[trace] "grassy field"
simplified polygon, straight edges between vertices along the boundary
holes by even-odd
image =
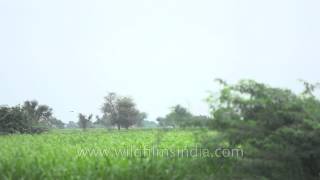
[[[191,158],[173,156],[167,157],[166,153],[168,149],[173,150],[177,150],[195,146],[196,142],[194,136],[195,131],[183,131],[135,130],[124,131],[91,130],[84,132],[77,130],[60,130],[38,135],[16,135],[0,136],[0,179],[194,179],[211,171],[196,165],[197,161]],[[155,150],[166,150],[156,155],[151,152]]]

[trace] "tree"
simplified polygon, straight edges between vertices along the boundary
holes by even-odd
[[[41,105],[35,100],[30,101],[24,101],[23,105],[19,105],[12,107],[4,106],[0,106],[0,132],[11,133],[19,132],[22,133],[39,133],[49,130],[47,129],[52,127],[59,128],[64,128],[64,123],[53,116],[52,110],[49,106],[45,105]]]
[[[106,128],[112,127],[111,121],[109,117],[105,115],[104,115],[101,117],[100,118],[97,114],[96,116],[96,121],[93,123],[95,127],[101,128],[104,127],[108,127]]]
[[[152,121],[143,120],[142,122],[142,126],[138,126],[140,127],[147,128],[157,128],[157,126],[158,126],[156,122]]]
[[[160,126],[169,127],[185,127],[191,124],[192,118],[193,120],[193,115],[184,107],[180,105],[177,105],[171,108],[171,112],[168,114],[167,114],[165,118],[160,118],[162,117],[157,118],[157,122],[158,121]]]
[[[148,122],[144,120],[147,118],[147,114],[143,112],[141,113],[139,113],[136,120],[136,123],[135,123],[137,127],[144,127],[146,123],[147,125],[148,123]]]
[[[80,113],[79,112],[79,117],[78,115],[79,119],[78,124],[80,128],[81,128],[85,131],[86,129],[90,127],[91,123],[91,120],[93,116],[91,113],[87,118],[87,116]]]
[[[209,122],[210,122],[211,119],[208,117],[203,115],[199,115],[197,116],[192,116],[192,118],[189,122],[185,124],[185,126],[190,127],[207,127]]]
[[[118,120],[118,110],[117,106],[118,98],[116,94],[114,93],[110,93],[103,99],[105,99],[105,103],[104,103],[102,108],[101,109],[101,110],[105,117],[109,117],[110,120],[112,125],[117,125],[119,131],[121,125]]]
[[[64,128],[65,124],[60,120],[54,117],[52,117],[48,119],[47,122],[49,127],[54,128]]]
[[[162,117],[159,117],[155,120],[157,121],[159,126],[162,127],[166,127],[167,126],[166,121],[166,119]]]
[[[28,118],[29,123],[33,124],[34,125],[39,124],[40,122],[48,120],[52,115],[52,110],[49,106],[45,105],[39,105],[39,104],[36,100],[28,101],[28,100],[24,102],[23,108]]]
[[[184,107],[180,105],[177,105],[172,108],[172,112],[167,116],[168,119],[172,119],[173,122],[179,127],[185,127],[192,121],[192,117],[193,115]]]
[[[45,105],[39,105],[37,101],[33,100],[34,101],[25,101],[23,105],[18,105],[14,107],[10,107],[4,106],[1,107],[0,121],[0,131],[7,133],[13,133],[17,132],[24,133],[40,133],[46,131],[50,126],[50,119],[55,119],[52,115],[52,110],[49,106]],[[57,122],[59,121],[54,121]]]
[[[114,93],[110,93],[103,99],[105,99],[105,103],[104,103],[102,108],[101,109],[103,113],[106,118],[110,119],[112,125],[116,125],[119,131],[121,127],[123,127],[127,129],[131,126],[135,124],[141,124],[141,121],[146,118],[146,114],[141,112],[137,109],[135,104],[131,98],[127,97],[119,97]]]
[[[67,128],[78,128],[79,127],[77,123],[73,121],[69,121],[66,125]]]
[[[16,132],[25,133],[30,132],[31,127],[30,126],[28,123],[26,114],[25,114],[23,110],[20,106],[10,107],[5,106],[1,106],[0,109],[0,132],[3,133],[18,133]]]
[[[313,94],[314,87],[307,84],[306,89],[300,96],[287,89],[274,88],[267,85],[250,80],[243,80],[233,86],[226,83],[222,83],[222,88],[218,97],[211,96],[207,99],[212,113],[212,121],[210,127],[220,132],[220,142],[227,143],[231,148],[242,147],[246,155],[244,159],[237,162],[232,171],[238,173],[235,177],[242,179],[253,177],[260,179],[318,179],[320,170],[320,102]]]

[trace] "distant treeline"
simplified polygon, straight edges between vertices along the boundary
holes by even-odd
[[[95,117],[91,114],[87,115],[80,113],[78,115],[78,122],[69,121],[66,125],[63,121],[56,118],[53,114],[52,108],[47,105],[40,105],[37,100],[26,101],[21,105],[17,105],[13,107],[5,106],[6,105],[0,106],[0,133],[40,133],[48,130],[52,128],[81,128],[85,130],[89,128],[115,128],[119,130],[123,128],[127,129],[131,127],[138,128],[155,128],[159,127],[163,128],[192,127],[204,127],[208,122],[209,118],[204,116],[194,116],[185,108],[180,105],[177,105],[172,108],[170,113],[164,118],[160,117],[155,120],[157,121],[150,121],[146,120],[147,116],[147,113],[138,111],[135,103],[132,98],[128,97],[120,96],[115,93],[109,93],[104,99],[105,101],[100,109],[102,114],[101,116],[97,115]]]

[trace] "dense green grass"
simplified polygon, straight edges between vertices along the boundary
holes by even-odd
[[[181,149],[187,147],[191,147],[195,145],[194,131],[169,131],[147,130],[112,131],[100,130],[92,130],[85,132],[78,130],[64,130],[62,131],[55,131],[39,135],[14,135],[0,136],[0,179],[195,179],[210,170],[193,164],[199,163],[191,158],[163,157],[141,156],[115,156],[115,154],[100,154],[95,152],[106,149],[119,149],[149,147],[160,149],[166,148],[171,149]],[[93,153],[83,154],[83,150],[92,150],[96,151]]]

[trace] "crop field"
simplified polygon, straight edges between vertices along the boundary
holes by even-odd
[[[194,132],[190,131],[174,130],[170,131],[146,130],[111,131],[101,130],[90,130],[86,132],[75,130],[58,130],[39,135],[14,135],[0,136],[0,179],[141,179],[145,178],[152,179],[180,179],[191,178],[197,175],[196,169],[188,169],[188,165],[195,163],[195,160],[191,158],[166,157],[166,151],[158,154],[152,153],[154,149],[170,150],[184,149],[195,145]]]

